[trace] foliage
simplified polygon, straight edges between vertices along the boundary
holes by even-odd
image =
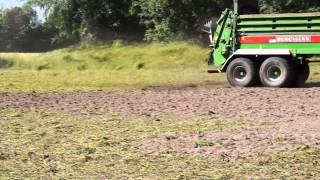
[[[0,11],[0,50],[7,51],[29,51],[50,49],[61,45],[82,42],[111,41],[118,39],[129,41],[145,40],[150,41],[166,41],[196,37],[198,33],[195,29],[205,21],[212,18],[217,19],[225,8],[232,8],[232,0],[127,0],[28,0],[28,4],[21,8],[4,9]],[[252,1],[239,0],[241,13],[255,13],[260,12],[264,13],[309,12],[320,11],[320,1],[314,0],[305,1],[297,0],[250,0]],[[46,20],[42,23],[37,20],[36,11],[31,8],[31,6],[44,8],[46,11]]]
[[[40,6],[46,9],[48,14],[48,23],[59,28],[59,34],[62,39],[70,39],[75,41],[80,40],[85,41],[108,40],[118,38],[120,34],[129,32],[129,28],[135,28],[140,29],[137,25],[137,19],[129,13],[129,9],[131,2],[130,0],[107,0],[109,1],[101,0],[30,0],[29,4]]]
[[[36,11],[29,6],[22,7],[17,7],[9,9],[0,10],[0,51],[39,51],[46,50],[49,45],[50,47],[50,37],[55,33],[54,29],[49,29],[45,28],[43,24],[41,24],[38,20]]]
[[[207,18],[211,16],[217,16],[226,5],[230,1],[212,0],[202,0],[204,1],[192,0],[151,0],[147,1],[143,0],[133,0],[132,8],[132,12],[137,14],[141,19],[142,23],[146,26],[147,30],[145,35],[147,40],[155,41],[170,40],[178,36],[178,37],[184,34],[193,34],[196,28],[196,24],[202,20],[202,18]]]
[[[274,13],[279,12],[277,13],[298,12],[307,12],[305,11],[311,12],[315,12],[320,10],[320,1],[316,0],[300,1],[302,0],[260,0],[261,12],[266,13]]]
[[[102,0],[57,0],[30,0],[31,4],[40,5],[48,10],[48,21],[58,26],[61,34],[68,38],[82,39],[82,41],[93,40],[106,40],[126,37],[130,31],[139,34],[144,34],[145,40],[150,41],[166,41],[188,37],[193,37],[196,33],[197,25],[204,20],[214,17],[218,18],[222,10],[232,6],[232,0],[133,0],[110,0],[106,1]],[[252,13],[260,11],[265,13],[276,12],[290,12],[317,11],[320,6],[319,1],[283,0],[259,0],[259,7],[256,7],[258,0],[250,1],[240,0],[241,12],[248,12]],[[140,27],[137,23],[140,22]]]

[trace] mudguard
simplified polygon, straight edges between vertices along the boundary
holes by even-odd
[[[292,54],[290,50],[288,49],[238,49],[237,51],[230,56],[222,67],[219,71],[221,72],[225,72],[227,68],[227,67],[230,63],[233,60],[238,57],[245,57],[243,56],[249,57],[247,56],[252,56],[256,58],[260,56],[292,56]]]

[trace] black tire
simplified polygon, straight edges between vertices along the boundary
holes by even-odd
[[[304,86],[310,75],[310,69],[309,65],[307,61],[303,61],[302,63],[296,64],[295,69],[295,78],[293,82],[293,86],[298,87]]]
[[[263,85],[267,87],[287,87],[291,84],[292,84],[294,76],[294,68],[292,64],[286,59],[279,57],[271,57],[264,61],[260,69],[260,78]]]
[[[253,86],[257,83],[259,79],[259,75],[257,66],[252,60],[245,58],[237,58],[230,63],[227,69],[227,77],[229,82],[231,86],[238,87],[248,87]]]

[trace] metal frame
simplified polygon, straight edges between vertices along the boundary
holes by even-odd
[[[234,14],[233,29],[232,44],[232,53],[234,53],[236,51],[237,47],[237,21],[239,14],[239,9],[238,0],[234,0]]]

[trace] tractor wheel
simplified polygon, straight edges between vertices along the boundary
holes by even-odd
[[[263,85],[267,87],[286,87],[290,85],[292,83],[294,75],[294,68],[292,64],[286,59],[278,57],[271,57],[264,61],[260,69],[260,78]]]
[[[237,58],[230,63],[227,69],[227,77],[229,82],[231,86],[238,87],[248,87],[252,86],[256,84],[258,80],[258,70],[257,66],[252,60],[245,58]]]
[[[303,61],[305,62],[302,62],[302,64],[297,64],[295,67],[295,71],[296,75],[294,81],[293,80],[293,85],[296,87],[300,87],[304,85],[305,85],[305,84],[308,79],[310,75],[310,69],[309,65],[307,61]]]

